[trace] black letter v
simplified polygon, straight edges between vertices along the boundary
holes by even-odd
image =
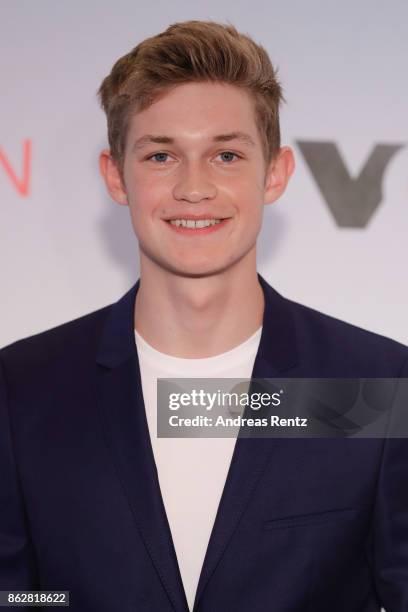
[[[405,145],[395,145],[379,144],[375,146],[358,177],[354,179],[350,176],[335,142],[296,141],[314,178],[338,226],[351,228],[364,228],[381,202],[382,198],[382,179],[387,166],[392,156]]]

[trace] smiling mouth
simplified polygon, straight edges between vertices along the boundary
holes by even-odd
[[[195,234],[205,234],[214,232],[222,228],[231,218],[229,217],[225,218],[190,219],[192,218],[186,219],[181,218],[177,219],[171,219],[165,220],[171,229],[179,233],[190,235]]]
[[[168,220],[169,223],[177,227],[186,227],[192,229],[198,229],[206,227],[210,227],[220,223],[227,218],[213,218],[201,219],[180,218],[176,219],[172,219]]]

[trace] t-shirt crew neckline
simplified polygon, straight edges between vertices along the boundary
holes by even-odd
[[[152,346],[134,329],[137,348],[138,352],[142,355],[144,359],[154,362],[156,366],[162,365],[167,369],[173,369],[179,373],[183,371],[183,367],[188,367],[189,371],[192,369],[202,370],[203,366],[212,368],[223,367],[227,364],[231,366],[236,362],[241,362],[247,358],[258,347],[262,331],[262,324],[254,333],[242,343],[223,353],[208,357],[202,358],[182,358],[160,352]]]

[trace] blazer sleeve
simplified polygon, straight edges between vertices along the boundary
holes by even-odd
[[[40,590],[35,557],[35,552],[30,537],[14,455],[9,414],[8,395],[5,372],[0,353],[0,590]],[[21,608],[14,607],[9,609],[17,610]]]
[[[377,492],[370,537],[370,561],[373,571],[375,584],[379,599],[386,612],[408,612],[408,438],[387,437],[384,441],[382,460],[378,479]],[[408,412],[408,408],[403,399],[396,403],[399,414],[391,414],[391,419],[402,418],[406,422],[408,415],[400,413],[401,409]],[[408,360],[400,376],[404,379],[408,378]],[[404,380],[402,396],[407,397],[407,386],[408,380]],[[396,433],[395,421],[392,430]]]

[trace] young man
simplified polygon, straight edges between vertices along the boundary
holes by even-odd
[[[144,41],[116,63],[98,92],[107,115],[110,149],[100,153],[100,169],[113,200],[129,208],[140,251],[140,279],[117,303],[43,333],[12,344],[1,351],[0,417],[2,492],[0,532],[0,589],[69,590],[72,611],[186,611],[283,612],[302,610],[345,612],[350,610],[400,612],[408,610],[408,444],[404,439],[169,439],[156,437],[156,382],[159,377],[267,378],[278,377],[394,377],[407,376],[408,350],[400,344],[351,326],[283,298],[256,271],[256,246],[264,205],[275,201],[283,193],[295,166],[291,149],[280,146],[279,121],[280,86],[265,50],[233,27],[209,22],[191,21],[172,25],[165,32]]]

